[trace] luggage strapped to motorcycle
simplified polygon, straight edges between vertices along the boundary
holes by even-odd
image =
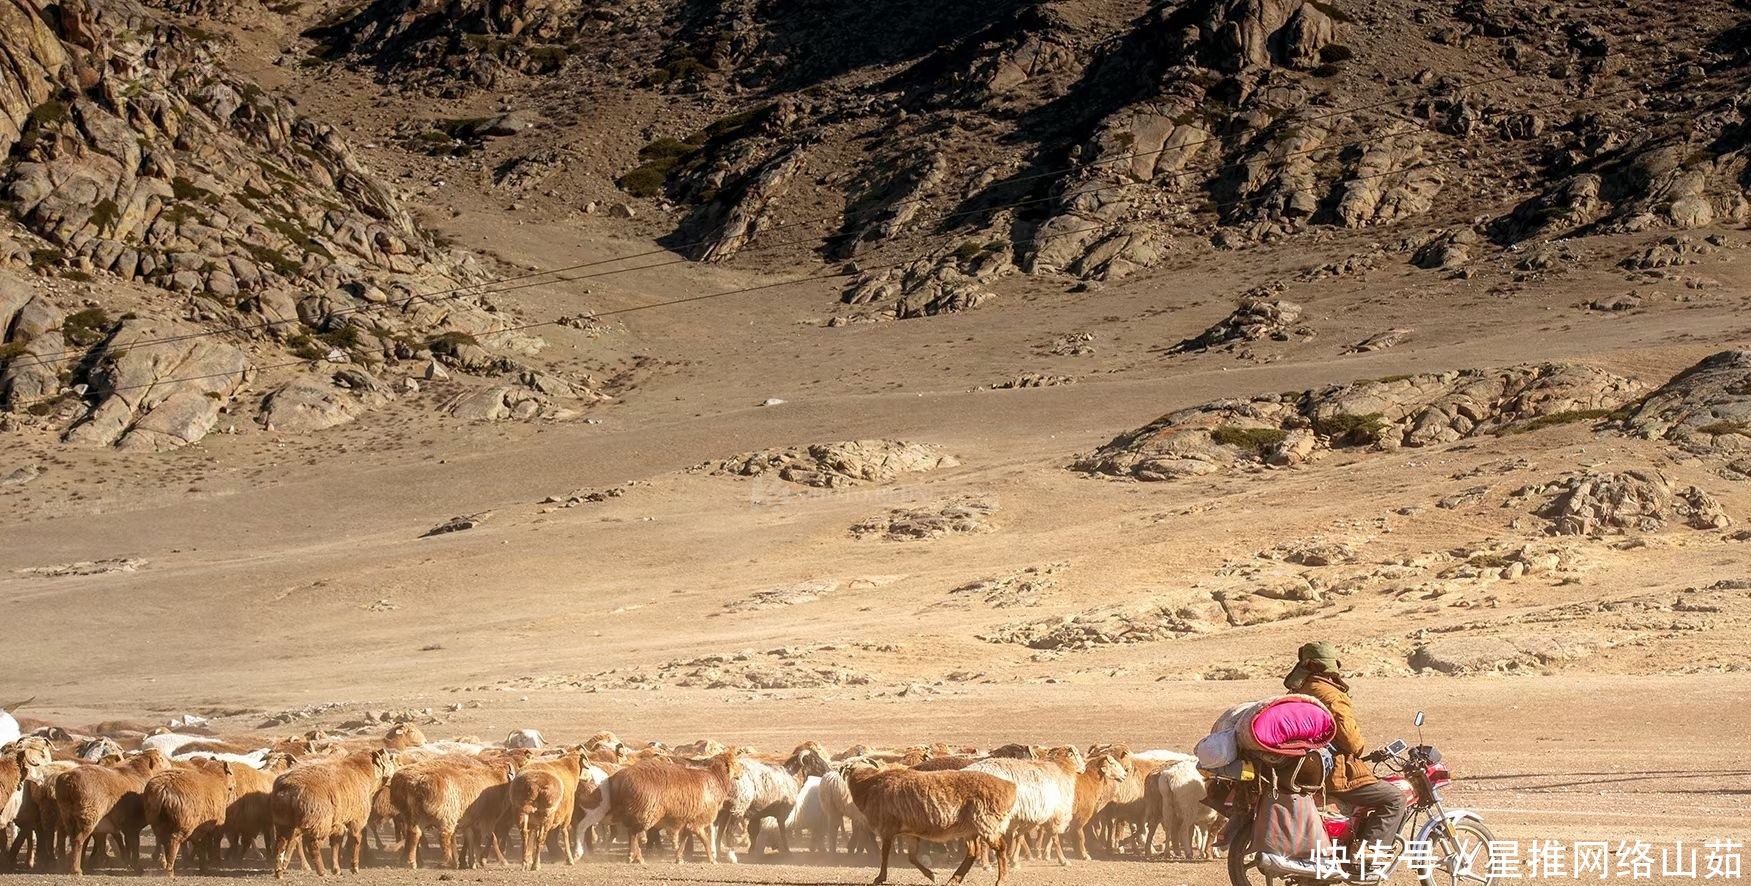
[[[1294,759],[1292,767],[1286,762],[1277,765],[1259,766],[1257,770],[1259,783],[1273,795],[1283,790],[1298,793],[1311,793],[1321,790],[1332,772],[1334,761],[1333,751],[1327,746],[1315,749],[1304,755]],[[1304,768],[1310,761],[1315,761],[1318,768],[1318,779],[1303,781]]]

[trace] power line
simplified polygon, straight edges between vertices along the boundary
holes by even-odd
[[[677,245],[556,268],[505,277],[496,280],[415,294],[388,304],[405,309],[420,301],[436,302],[474,295],[490,295],[499,290],[490,287],[653,256],[673,254],[715,242],[729,227],[727,220],[713,235]],[[1098,159],[1089,163],[1038,172],[1005,180],[1002,184],[1008,186],[1221,141],[1221,136],[1215,136]],[[931,223],[939,225],[953,219],[1069,199],[1079,196],[1125,187],[1131,183],[1119,183],[1008,203],[957,210],[937,218]],[[737,254],[804,244],[845,235],[845,229],[864,226],[896,208],[929,201],[929,196],[919,196],[872,208],[859,225],[842,224],[840,231],[799,240],[770,242],[741,249]],[[132,348],[148,347],[231,333],[243,334],[270,329],[292,322],[284,319],[179,334],[139,341]],[[1393,105],[1418,97],[1413,95],[1359,105],[1302,118],[1297,122],[1308,123]],[[86,353],[86,349],[67,349],[57,354],[33,355],[32,361],[16,364],[26,367],[56,363]],[[844,219],[842,213],[801,219],[763,228],[762,233]],[[1283,155],[1279,159],[1360,144],[1390,136],[1378,135]],[[328,312],[324,319],[376,310],[384,305],[368,304]],[[627,269],[613,269],[596,276],[624,273],[693,261],[683,258]],[[1465,90],[1524,76],[1519,71],[1459,86]],[[1438,84],[1422,92],[1430,93],[1442,84]]]

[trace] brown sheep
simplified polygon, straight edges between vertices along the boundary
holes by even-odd
[[[82,874],[84,849],[94,835],[117,834],[121,839],[127,861],[135,871],[139,870],[139,835],[144,826],[144,812],[141,791],[151,775],[169,768],[170,763],[164,755],[154,750],[149,750],[135,757],[114,765],[81,765],[53,778],[52,788],[60,832],[69,837],[70,873]]]
[[[1116,787],[1128,777],[1131,771],[1125,764],[1125,756],[1122,751],[1107,751],[1089,758],[1083,770],[1076,778],[1072,813],[1068,830],[1073,836],[1075,847],[1081,859],[1090,860],[1086,838],[1086,828],[1094,817],[1111,802]]]
[[[236,795],[232,763],[198,760],[153,775],[142,788],[144,816],[161,850],[163,869],[169,877],[175,878],[175,866],[183,845],[192,841],[201,873],[207,873],[218,852],[219,831],[228,807]],[[239,763],[236,768],[248,768]]]
[[[395,724],[384,737],[383,746],[391,750],[402,750],[426,744],[427,740],[417,725],[407,722]]]
[[[45,870],[57,858],[56,847],[59,824],[59,809],[54,797],[53,782],[58,775],[82,766],[78,761],[51,760],[38,766],[34,778],[23,782],[22,800],[15,824],[20,831],[6,853],[9,866]],[[38,746],[40,754],[51,754],[51,750],[46,742]]]
[[[584,759],[587,751],[580,746],[570,750],[558,759],[536,759],[519,771],[511,782],[510,794],[511,810],[517,816],[522,840],[524,868],[531,871],[540,870],[542,845],[549,834],[557,830],[561,833],[567,864],[574,864],[577,859],[569,828],[575,811],[578,782],[585,768]]]
[[[397,765],[393,752],[381,749],[357,752],[341,758],[300,765],[276,777],[269,804],[275,836],[275,878],[283,878],[289,865],[292,842],[302,836],[304,850],[319,876],[325,872],[317,840],[328,839],[333,850],[334,865],[338,870],[342,838],[351,840],[351,871],[358,872],[364,834],[375,793],[392,778]]]
[[[918,854],[923,842],[967,841],[967,854],[948,882],[950,886],[960,885],[982,847],[988,846],[997,860],[997,885],[1005,883],[1009,866],[1005,842],[1016,800],[1016,785],[992,775],[962,770],[922,772],[905,768],[882,769],[870,763],[851,766],[845,773],[853,799],[881,843],[881,867],[874,884],[886,883],[893,841],[903,835],[916,839],[908,859],[933,882],[936,876]]]
[[[642,761],[610,775],[604,786],[609,801],[609,815],[629,833],[629,863],[642,863],[645,835],[654,828],[675,828],[676,864],[683,862],[687,835],[702,839],[709,860],[716,864],[717,815],[743,770],[735,748],[726,749],[699,767],[658,760]]]
[[[273,828],[271,810],[271,796],[274,781],[279,774],[289,770],[295,761],[290,755],[280,752],[272,752],[265,758],[261,769],[233,765],[234,796],[226,811],[220,831],[231,847],[233,864],[240,862],[258,837],[262,839],[264,859],[273,848]]]
[[[446,755],[398,769],[389,783],[388,796],[405,829],[405,847],[408,865],[416,869],[423,828],[431,828],[437,831],[445,865],[454,868],[460,866],[455,841],[456,832],[468,808],[489,788],[507,782],[507,769],[462,755]]]
[[[25,841],[24,816],[30,793],[27,783],[34,783],[40,776],[40,771],[51,763],[52,753],[46,744],[17,742],[9,746],[4,756],[0,756],[0,799],[0,826],[0,850],[4,855],[8,870],[13,866],[14,849]],[[17,842],[10,848],[5,843],[5,837],[16,822],[20,825],[20,834]],[[30,814],[34,822],[34,808]]]

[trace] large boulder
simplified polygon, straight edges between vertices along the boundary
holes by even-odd
[[[830,488],[854,485],[889,482],[904,474],[925,472],[959,465],[955,458],[933,445],[890,440],[866,439],[745,453],[710,466],[715,473],[745,476],[775,476],[782,480],[807,486]]]
[[[66,441],[80,445],[161,451],[197,442],[215,427],[222,409],[245,379],[250,367],[247,355],[232,345],[206,337],[173,340],[192,331],[187,328],[140,319],[129,319],[101,346],[86,397],[96,402],[65,434]]]
[[[1629,432],[1648,439],[1664,439],[1693,452],[1704,453],[1744,453],[1751,450],[1751,350],[1730,350],[1711,355],[1678,375],[1639,402],[1621,422]]]
[[[1211,402],[1172,412],[1139,429],[1120,436],[1071,464],[1074,470],[1145,480],[1169,480],[1206,474],[1244,462],[1290,465],[1300,463],[1333,446],[1369,445],[1387,448],[1431,445],[1548,422],[1597,417],[1627,401],[1642,389],[1637,382],[1586,365],[1549,363],[1498,369],[1431,373],[1356,382],[1290,394]]]
[[[1693,485],[1679,486],[1657,471],[1631,470],[1620,472],[1586,472],[1562,477],[1552,483],[1520,491],[1520,495],[1542,495],[1550,496],[1538,514],[1551,521],[1551,529],[1555,534],[1596,536],[1611,533],[1660,531],[1670,524],[1708,530],[1725,529],[1733,522],[1719,502],[1706,492]]]

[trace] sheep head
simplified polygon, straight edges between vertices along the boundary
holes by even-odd
[[[1130,774],[1129,769],[1115,756],[1110,753],[1104,753],[1089,759],[1084,771],[1096,773],[1103,781],[1116,782],[1124,781]]]

